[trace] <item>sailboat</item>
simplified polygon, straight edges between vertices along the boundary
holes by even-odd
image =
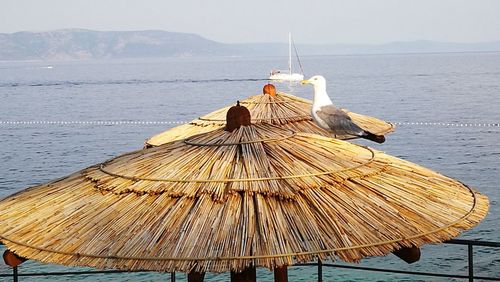
[[[304,79],[303,70],[302,73],[292,73],[292,54],[291,56],[292,50],[292,44],[293,44],[292,40],[291,33],[289,33],[289,50],[288,67],[288,71],[280,70],[272,70],[269,77],[269,80],[279,81],[283,81],[298,82]],[[294,44],[295,53],[298,59],[298,55]],[[299,59],[299,64],[302,70],[302,66],[300,65],[300,61]]]

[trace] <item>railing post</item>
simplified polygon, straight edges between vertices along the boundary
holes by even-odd
[[[256,276],[256,267],[253,265],[249,266],[248,266],[241,272],[231,271],[230,276],[230,281],[233,282],[255,282],[257,281]]]
[[[322,282],[323,281],[322,277],[323,279],[322,267],[322,263],[320,258],[318,258],[318,265],[317,263],[318,267],[318,282]]]
[[[176,278],[175,273],[175,271],[174,271],[170,273],[170,280],[171,282],[175,282]]]
[[[473,263],[473,245],[469,243],[468,246],[468,270],[469,282],[473,282],[474,280]]]
[[[16,266],[14,267],[13,268],[13,280],[14,282],[18,282],[18,267]]]
[[[205,272],[198,272],[193,270],[187,273],[187,281],[190,282],[204,282]]]

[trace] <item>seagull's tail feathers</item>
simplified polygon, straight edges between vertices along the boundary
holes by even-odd
[[[385,138],[384,135],[377,135],[367,131],[363,132],[365,133],[362,137],[362,138],[373,141],[379,143],[383,143],[385,142]]]

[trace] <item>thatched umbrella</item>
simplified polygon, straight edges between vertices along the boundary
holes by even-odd
[[[227,127],[153,148],[136,151],[109,160],[49,183],[29,188],[0,201],[0,239],[10,250],[23,257],[49,263],[135,270],[202,272],[239,272],[256,267],[276,268],[315,259],[339,259],[354,263],[367,256],[381,256],[405,247],[417,247],[427,243],[438,243],[456,236],[462,231],[471,228],[484,218],[488,209],[488,199],[468,186],[428,169],[369,148],[330,138],[284,129],[268,124],[250,125],[249,114],[236,116],[236,122],[229,122]]]
[[[358,138],[357,136],[347,135],[335,135],[317,126],[312,119],[311,114],[312,101],[288,94],[280,92],[276,93],[274,86],[268,84],[264,87],[263,94],[252,96],[246,99],[241,100],[241,104],[248,108],[252,116],[252,123],[268,123],[273,124],[299,132],[312,133],[336,138],[344,140]],[[225,116],[230,106],[209,113],[186,124],[175,127],[167,131],[158,134],[146,140],[144,145],[147,147],[158,146],[176,140],[184,139],[193,135],[211,131],[225,126]],[[394,125],[390,123],[371,117],[351,112],[343,109],[355,123],[364,129],[378,135],[384,135],[394,131]]]

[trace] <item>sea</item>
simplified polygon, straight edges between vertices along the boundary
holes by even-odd
[[[140,59],[81,61],[42,61],[0,62],[0,198],[17,191],[58,178],[118,155],[141,148],[146,138],[252,95],[260,94],[270,69],[286,66],[287,58],[283,57],[233,57]],[[476,227],[463,233],[459,238],[500,242],[500,53],[446,53],[434,54],[316,56],[301,57],[306,76],[321,74],[326,78],[328,94],[340,108],[394,122],[397,131],[387,136],[387,141],[381,145],[358,140],[354,142],[374,148],[432,169],[468,184],[490,198],[489,215]],[[359,266],[467,275],[467,247],[447,244],[423,246],[421,261],[408,265],[392,255],[363,259]],[[392,274],[337,268],[323,268],[323,281],[463,281],[449,278]],[[151,272],[114,273],[113,274],[21,277],[20,281],[169,281],[171,274]],[[500,248],[474,247],[474,271],[479,276],[500,277]],[[19,273],[91,270],[28,261],[19,267]],[[289,281],[317,281],[316,267],[289,267]],[[279,83],[277,89],[312,100],[312,87]],[[273,281],[273,273],[266,269],[257,269],[258,281]],[[207,274],[205,281],[229,281],[229,274]],[[11,273],[11,269],[0,262],[0,273]],[[186,281],[185,273],[176,273],[177,281]]]

